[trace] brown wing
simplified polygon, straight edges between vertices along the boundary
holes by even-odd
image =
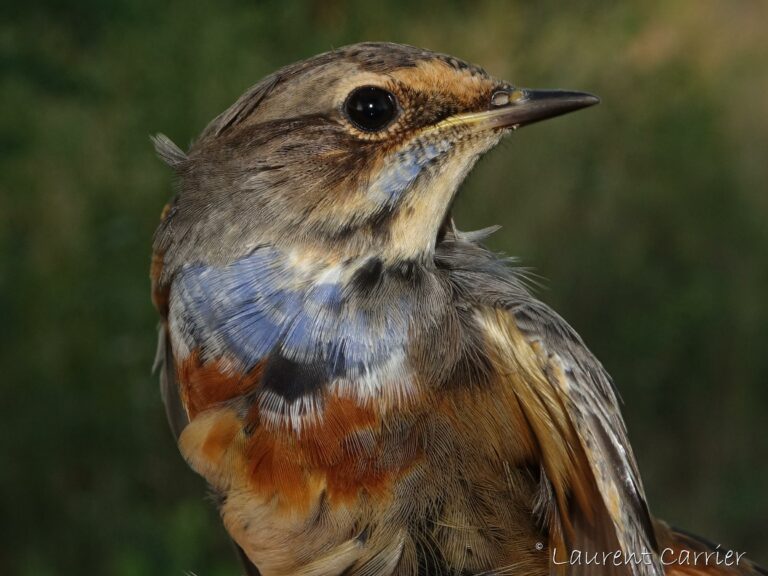
[[[657,555],[657,546],[640,479],[618,406],[618,401],[608,375],[571,328],[546,306],[531,300],[508,310],[486,309],[480,312],[479,321],[486,335],[496,368],[515,391],[537,442],[547,481],[538,510],[549,529],[551,549],[561,566],[552,568],[570,574],[616,574],[655,575],[664,574]],[[629,559],[633,553],[641,562],[585,564],[585,559],[596,553],[613,553],[617,551]],[[567,564],[573,551],[581,553],[580,562]]]
[[[172,350],[172,345],[167,323],[169,307],[170,282],[161,282],[163,267],[163,254],[157,251],[153,253],[150,273],[152,302],[160,315],[161,321],[158,331],[158,344],[153,368],[160,375],[160,390],[170,427],[177,441],[182,431],[189,421],[181,400],[178,389]],[[159,135],[154,141],[161,157],[173,157],[174,150],[179,150],[172,144],[165,144],[166,137]],[[164,207],[160,220],[165,220],[171,210],[171,203]]]
[[[667,576],[751,576],[768,575],[768,571],[758,566],[745,557],[744,553],[705,540],[699,537],[674,528],[669,527],[666,523],[656,520],[654,524],[660,548],[660,556],[664,564]]]
[[[764,570],[740,554],[669,526],[649,516],[643,488],[610,377],[571,328],[548,308],[534,301],[513,309],[511,315],[502,316],[508,342],[513,342],[518,354],[536,355],[529,369],[538,376],[531,386],[519,388],[531,412],[544,406],[555,424],[535,430],[543,447],[544,463],[555,494],[564,543],[572,550],[622,551],[621,561],[629,560],[633,551],[641,562],[634,566],[620,567],[601,565],[592,569],[598,574],[666,574],[670,576],[730,576],[767,574]],[[570,574],[591,572],[587,566],[571,566]],[[654,552],[653,562],[645,564],[642,552]],[[565,497],[570,488],[571,498]],[[564,449],[571,443],[572,450]]]
[[[168,422],[175,439],[177,440],[189,421],[187,414],[184,408],[179,394],[169,334],[165,325],[161,324],[158,335],[158,343],[154,368],[159,374],[161,395],[164,405]]]

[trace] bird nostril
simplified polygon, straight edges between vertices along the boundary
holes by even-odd
[[[491,102],[492,106],[504,106],[508,104],[510,100],[510,96],[509,92],[505,91],[497,91],[492,95]]]
[[[528,93],[523,89],[515,89],[511,88],[509,89],[496,91],[492,96],[491,101],[491,105],[495,107],[500,107],[520,103],[528,99]]]

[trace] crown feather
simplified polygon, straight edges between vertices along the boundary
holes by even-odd
[[[179,148],[172,140],[162,133],[149,137],[153,143],[156,153],[161,160],[175,170],[189,159],[186,153]]]

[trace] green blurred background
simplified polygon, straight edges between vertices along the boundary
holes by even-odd
[[[31,0],[3,3],[0,13],[0,344],[3,365],[0,388],[0,565],[3,573],[30,576],[99,574],[232,576],[238,570],[203,486],[180,459],[165,423],[152,366],[156,317],[149,301],[148,267],[152,232],[171,189],[171,175],[154,156],[147,135],[160,130],[184,145],[246,88],[277,67],[344,44],[362,40],[393,40],[456,54],[522,86],[585,89],[603,97],[599,107],[521,131],[481,162],[465,186],[456,215],[461,228],[503,224],[490,246],[517,256],[543,277],[541,295],[576,327],[614,376],[626,402],[626,418],[654,513],[768,563],[768,142],[768,1],[663,0],[627,2],[377,1],[156,2],[148,0]]]

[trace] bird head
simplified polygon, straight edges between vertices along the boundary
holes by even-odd
[[[283,68],[251,88],[227,110],[212,121],[186,155],[162,136],[155,140],[159,153],[178,172],[180,191],[159,230],[155,245],[165,256],[166,273],[190,261],[224,265],[262,245],[301,251],[306,257],[347,262],[374,254],[385,263],[416,262],[429,266],[436,246],[450,221],[450,210],[456,191],[479,157],[497,144],[503,135],[519,127],[595,104],[599,99],[583,92],[526,90],[496,79],[478,67],[446,55],[392,43],[364,43],[338,49]]]

